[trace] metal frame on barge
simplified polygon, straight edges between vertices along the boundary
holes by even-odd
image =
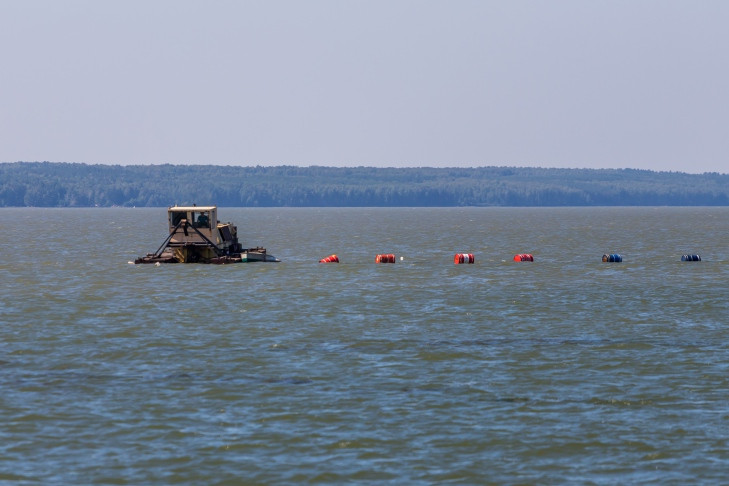
[[[243,248],[238,239],[237,227],[230,222],[222,223],[217,219],[217,206],[194,206],[174,206],[168,208],[168,223],[169,235],[155,252],[136,259],[134,264],[181,263],[194,263],[223,264],[249,262],[278,262],[278,258],[268,254],[264,247]]]

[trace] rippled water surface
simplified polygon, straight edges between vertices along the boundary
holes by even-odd
[[[219,218],[237,223],[244,245],[262,245],[283,261],[277,264],[131,266],[128,261],[157,249],[166,236],[165,208],[161,209],[0,209],[0,481],[21,484],[91,484],[454,483],[458,484],[513,483],[676,484],[725,482],[729,464],[729,208],[679,208],[219,209]],[[474,265],[453,265],[456,252],[474,252]],[[397,264],[375,265],[377,253],[395,253]],[[601,263],[602,253],[621,253],[624,263]],[[318,260],[336,252],[342,264],[317,264]],[[533,253],[535,262],[513,262],[515,253]],[[700,253],[702,262],[680,262],[683,253]]]

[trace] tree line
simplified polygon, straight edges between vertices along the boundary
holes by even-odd
[[[257,166],[173,165],[95,165],[76,163],[19,162],[0,164],[0,207],[106,207],[115,206],[162,207],[178,204],[211,204],[230,207],[282,207],[473,206],[706,206],[729,205],[729,175],[717,173],[692,174],[631,169],[560,169],[516,167],[441,168],[412,168]]]

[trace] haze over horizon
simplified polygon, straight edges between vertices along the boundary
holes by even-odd
[[[0,0],[0,56],[4,73],[0,80],[0,162],[41,161],[113,164],[175,164],[424,167],[511,166],[573,168],[629,168],[694,173],[727,171],[729,112],[729,70],[725,52],[729,42],[729,2],[710,0],[690,3],[677,0],[612,1],[498,2],[489,0],[340,2],[333,0],[262,2],[225,0],[212,3],[179,0],[113,2],[30,0],[19,2]]]

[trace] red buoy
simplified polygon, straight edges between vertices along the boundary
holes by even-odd
[[[375,259],[375,263],[395,263],[395,255],[393,254],[378,254]]]
[[[473,264],[475,261],[474,255],[471,253],[458,253],[454,255],[454,264]]]
[[[527,261],[532,262],[534,261],[533,256],[532,254],[518,254],[514,256],[514,261]]]
[[[339,259],[337,255],[333,254],[329,256],[320,260],[319,259],[319,263],[339,263]]]

